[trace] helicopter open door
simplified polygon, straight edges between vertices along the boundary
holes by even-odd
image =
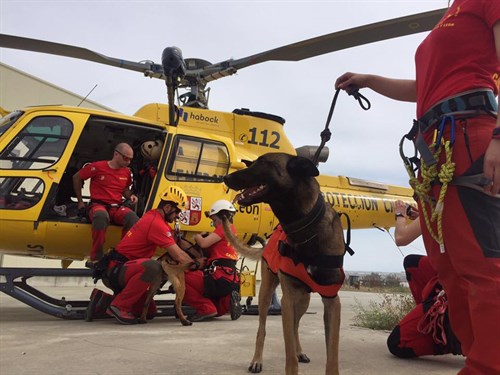
[[[125,141],[134,148],[136,156],[131,165],[131,171],[137,184],[141,184],[139,197],[140,203],[136,208],[139,217],[144,211],[155,176],[140,174],[145,164],[155,162],[141,152],[141,145],[147,141],[163,141],[166,133],[164,126],[130,120],[124,116],[110,118],[97,111],[81,108],[67,108],[53,107],[36,107],[20,112],[15,112],[0,121],[0,233],[3,248],[8,249],[8,253],[67,259],[84,259],[88,254],[91,244],[90,226],[84,215],[79,215],[71,178],[85,163],[110,159],[117,144]],[[121,228],[110,226],[105,246],[114,246],[120,238]],[[84,201],[89,199],[88,181],[83,186]],[[50,254],[45,252],[50,248]]]

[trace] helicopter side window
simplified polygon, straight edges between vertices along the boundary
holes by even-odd
[[[229,166],[229,154],[227,148],[223,143],[211,141],[203,139],[178,137],[173,152],[173,156],[167,170],[166,177],[171,180],[178,181],[190,181],[221,182],[223,177],[227,174]]]
[[[43,180],[36,178],[12,177],[0,178],[0,209],[21,210],[30,208],[39,202],[43,194],[45,187]]]
[[[29,170],[44,169],[56,163],[62,155],[70,137],[73,129],[73,124],[66,118],[55,116],[42,116],[34,119],[13,139],[0,155],[0,169]]]

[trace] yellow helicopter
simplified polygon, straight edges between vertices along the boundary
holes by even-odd
[[[206,83],[234,74],[243,68],[268,61],[296,61],[362,44],[430,30],[445,12],[441,9],[334,33],[285,46],[236,60],[232,59],[213,64],[201,59],[184,59],[179,48],[167,47],[162,53],[162,64],[128,61],[109,57],[83,48],[4,34],[0,34],[0,47],[71,57],[139,72],[148,77],[164,80],[167,88],[168,104],[148,103],[131,116],[79,107],[57,106],[37,106],[12,111],[0,119],[0,247],[1,253],[60,259],[64,268],[55,275],[76,275],[75,270],[65,270],[71,261],[86,259],[91,246],[90,223],[70,210],[76,205],[67,179],[88,162],[108,159],[117,143],[128,142],[137,152],[131,167],[135,180],[134,190],[140,198],[136,210],[139,215],[157,206],[159,193],[172,184],[180,186],[189,196],[189,208],[182,214],[180,229],[188,239],[195,233],[210,231],[210,221],[202,214],[218,199],[232,200],[235,194],[223,184],[222,177],[247,165],[266,152],[284,152],[312,158],[318,148],[313,146],[294,147],[286,136],[284,119],[275,115],[241,109],[228,113],[208,109]],[[326,201],[348,217],[352,229],[393,226],[395,200],[400,199],[411,204],[413,192],[407,188],[349,177],[320,175],[318,179]],[[235,222],[239,235],[250,243],[266,237],[278,223],[265,203],[248,207],[237,207]],[[61,316],[59,309],[49,309],[5,285],[0,285],[3,291],[46,312]],[[30,277],[36,272],[27,268],[3,273],[9,285],[16,277]],[[121,228],[109,227],[106,246],[112,246],[119,241]],[[329,152],[324,148],[319,161],[326,162]],[[67,207],[64,215],[54,209],[63,205]],[[179,89],[188,89],[186,93],[179,95]],[[88,274],[87,270],[79,270],[83,274]],[[62,317],[75,317],[68,313]]]

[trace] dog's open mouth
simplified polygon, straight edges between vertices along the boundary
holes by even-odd
[[[268,189],[268,185],[260,185],[256,186],[244,189],[244,190],[236,195],[234,202],[242,206],[247,206],[252,204],[262,202],[258,198],[263,196]]]

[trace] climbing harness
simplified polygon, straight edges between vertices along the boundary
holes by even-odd
[[[329,129],[329,125],[335,108],[340,89],[336,89],[330,108],[326,123],[325,128],[320,134],[321,139],[321,143],[316,152],[313,158],[313,163],[318,166],[318,161],[322,150],[331,137],[331,133]],[[347,94],[350,96],[353,96],[358,102],[362,109],[367,110],[371,109],[371,104],[369,100],[364,96],[360,94],[358,89],[356,89]]]
[[[422,215],[427,228],[432,238],[439,244],[441,253],[446,252],[443,238],[442,217],[444,208],[444,200],[449,184],[466,186],[479,181],[478,178],[471,179],[464,176],[454,178],[455,164],[452,160],[453,149],[456,133],[456,121],[474,117],[483,114],[496,116],[497,106],[493,92],[489,90],[474,90],[466,92],[454,97],[445,99],[434,106],[419,119],[413,121],[413,126],[409,133],[403,136],[399,145],[399,152],[406,170],[410,178],[409,182],[415,193],[415,199],[420,199]],[[412,157],[408,157],[404,154],[403,145],[406,139],[413,142],[415,152]],[[424,139],[423,134],[434,127],[434,135],[432,143],[428,146]],[[430,192],[435,183],[442,186],[437,199],[431,199]],[[445,129],[448,124],[450,128],[450,140],[444,140]],[[417,177],[417,170],[420,170],[420,181]],[[441,155],[444,160],[438,164]],[[433,227],[433,223],[437,224],[435,230]],[[420,154],[420,158],[416,155]]]

